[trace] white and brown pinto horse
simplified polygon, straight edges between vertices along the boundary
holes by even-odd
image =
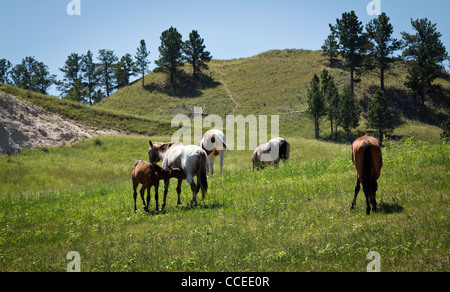
[[[253,165],[253,170],[258,169],[263,169],[266,165],[270,165],[272,164],[276,166],[279,164],[280,160],[286,161],[290,156],[290,145],[285,139],[281,138],[275,138],[267,143],[259,145],[254,152],[252,157]]]
[[[377,210],[376,194],[378,187],[377,181],[380,177],[381,169],[383,165],[382,153],[379,141],[375,138],[366,135],[354,141],[352,145],[352,159],[357,171],[357,180],[354,198],[351,209],[353,209],[356,204],[357,196],[360,190],[360,184],[362,183],[364,192],[366,197],[366,211],[369,216],[371,211],[370,204],[372,204],[372,212]]]
[[[148,152],[150,163],[156,163],[162,160],[162,167],[164,170],[175,169],[181,169],[184,173],[184,177],[178,179],[177,193],[178,195],[178,206],[182,203],[180,197],[181,193],[181,184],[185,178],[191,187],[193,197],[192,202],[195,207],[197,204],[197,194],[201,189],[202,195],[202,199],[204,199],[206,195],[208,187],[207,178],[208,165],[207,164],[207,153],[198,146],[191,145],[185,146],[181,143],[152,143],[150,140],[150,149]],[[165,208],[166,204],[166,200],[169,184],[169,180],[164,180],[164,197],[161,210]],[[195,185],[194,178],[197,175],[197,182]]]
[[[207,154],[209,158],[208,162],[209,166],[210,174],[214,174],[214,164],[216,156],[220,156],[220,174],[223,175],[223,169],[224,155],[226,150],[230,151],[225,143],[225,137],[223,133],[219,130],[214,129],[205,133],[205,134],[201,142],[201,147]]]

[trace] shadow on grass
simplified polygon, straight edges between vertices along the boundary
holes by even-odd
[[[205,210],[209,209],[211,210],[221,208],[224,206],[222,203],[216,202],[211,202],[207,204],[204,204],[200,202],[198,205],[194,207],[191,202],[187,205],[183,206],[179,206],[178,209],[182,211],[189,211],[198,209]]]
[[[150,216],[154,216],[163,215],[169,213],[174,210],[180,212],[192,211],[200,209],[201,210],[205,210],[209,209],[211,210],[221,208],[225,205],[222,203],[216,202],[212,202],[205,204],[199,202],[198,206],[194,207],[192,203],[188,203],[187,205],[181,205],[176,207],[172,209],[171,208],[167,208],[162,211],[152,209],[147,213],[146,214]]]
[[[210,76],[200,73],[196,79],[184,72],[181,71],[176,74],[174,84],[170,84],[168,79],[162,83],[154,83],[148,84],[144,86],[145,90],[152,92],[157,92],[161,93],[166,94],[172,97],[187,98],[193,98],[202,96],[203,94],[202,90],[216,87],[221,85],[221,83],[216,81]]]
[[[392,203],[383,203],[385,202],[378,204],[379,209],[378,210],[379,213],[388,214],[400,213],[404,210],[403,206],[402,206],[396,202]]]

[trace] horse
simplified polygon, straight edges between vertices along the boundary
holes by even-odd
[[[134,204],[134,211],[136,212],[137,209],[136,204],[137,194],[136,190],[140,183],[144,186],[140,190],[141,197],[144,205],[144,210],[149,213],[150,193],[151,187],[154,186],[155,188],[155,192],[156,210],[158,210],[158,197],[159,181],[163,179],[165,180],[169,179],[173,177],[182,177],[183,173],[180,169],[176,169],[172,168],[167,171],[162,169],[158,166],[154,164],[148,163],[144,161],[136,161],[133,166],[132,173],[133,192]],[[147,190],[147,202],[145,202],[144,198],[145,190]]]
[[[281,160],[285,161],[289,159],[290,155],[290,145],[285,139],[281,138],[276,138],[264,144],[260,144],[255,150],[253,154],[252,160],[253,164],[253,172],[255,169],[263,169],[267,165],[273,164],[277,166]]]
[[[372,211],[377,211],[376,193],[378,188],[378,184],[377,180],[379,179],[381,173],[381,169],[383,165],[382,153],[379,141],[375,138],[366,135],[354,141],[352,145],[352,159],[357,171],[357,181],[355,190],[355,194],[351,209],[355,207],[358,194],[360,190],[360,185],[362,182],[364,193],[366,197],[366,210],[368,216],[371,212],[370,203],[372,206]]]
[[[197,194],[201,189],[202,195],[202,199],[205,199],[208,187],[207,177],[208,167],[208,157],[205,151],[198,146],[192,145],[185,146],[181,143],[153,143],[150,140],[150,149],[148,152],[150,162],[155,164],[162,160],[162,168],[167,170],[171,167],[181,169],[184,174],[182,178],[178,178],[178,184],[177,188],[178,200],[177,204],[181,206],[181,201],[180,197],[181,193],[181,184],[185,178],[190,185],[192,192],[192,202],[194,206],[197,206]],[[164,180],[164,198],[161,211],[166,207],[166,200],[169,184],[169,180]],[[197,183],[196,185],[193,178],[197,175]]]
[[[201,141],[201,145],[202,149],[206,152],[209,158],[208,162],[211,175],[214,174],[214,164],[216,156],[220,156],[220,174],[223,175],[223,164],[225,151],[229,149],[225,142],[225,137],[223,133],[219,130],[214,129],[205,133],[204,137]]]

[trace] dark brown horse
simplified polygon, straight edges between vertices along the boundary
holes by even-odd
[[[144,210],[149,213],[150,193],[151,187],[154,186],[155,188],[155,193],[156,209],[158,212],[158,198],[159,180],[167,180],[174,177],[181,177],[185,174],[179,169],[170,168],[172,169],[166,171],[162,169],[158,165],[149,163],[142,161],[136,161],[133,167],[132,172],[133,191],[134,205],[134,211],[137,211],[136,204],[137,194],[136,190],[139,184],[144,185],[140,191],[141,196],[144,206]],[[145,190],[147,190],[147,202],[145,202],[144,198]]]
[[[360,185],[362,182],[364,193],[366,197],[366,211],[369,216],[371,211],[370,204],[372,205],[372,212],[377,210],[376,194],[378,187],[377,181],[380,177],[381,169],[383,165],[382,154],[379,141],[375,138],[366,135],[366,136],[357,139],[352,145],[352,159],[357,171],[357,181],[354,199],[352,205],[352,210],[356,204],[357,196],[360,190]]]

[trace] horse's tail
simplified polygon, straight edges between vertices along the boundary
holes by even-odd
[[[208,188],[207,176],[208,168],[207,156],[205,151],[201,150],[198,153],[198,164],[197,177],[202,193],[202,197],[203,201],[205,199]]]
[[[290,145],[287,141],[283,141],[280,148],[280,158],[285,161],[286,160],[288,160],[290,155]]]
[[[363,145],[364,158],[363,165],[363,173],[362,177],[363,181],[363,186],[365,189],[365,191],[370,191],[372,188],[372,146],[369,141],[365,141]]]

